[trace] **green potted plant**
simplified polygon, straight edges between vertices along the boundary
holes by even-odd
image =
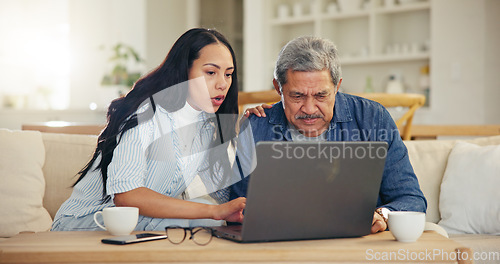
[[[141,74],[138,70],[129,70],[129,66],[134,64],[138,66],[142,64],[144,60],[140,56],[136,50],[130,46],[122,43],[118,43],[112,47],[113,55],[109,58],[109,62],[112,63],[112,70],[108,73],[103,76],[101,83],[101,85],[106,86],[120,86],[124,88],[119,90],[120,95],[122,95],[133,86],[134,83],[140,78]]]

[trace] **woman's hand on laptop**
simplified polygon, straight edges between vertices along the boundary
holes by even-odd
[[[371,234],[376,233],[381,231],[385,231],[387,228],[387,224],[383,217],[378,213],[376,212],[374,212],[373,221],[372,220]]]
[[[224,220],[230,222],[243,222],[243,211],[246,205],[246,198],[240,197],[233,200],[223,204],[217,205],[214,208],[214,214],[213,218],[216,220]]]

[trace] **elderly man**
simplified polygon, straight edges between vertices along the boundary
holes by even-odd
[[[336,48],[334,44],[328,40],[314,37],[300,37],[291,41],[282,48],[275,67],[273,84],[276,90],[281,96],[281,101],[275,104],[270,108],[265,110],[261,117],[254,115],[249,117],[252,127],[255,142],[264,141],[303,141],[307,140],[330,141],[384,141],[388,143],[387,156],[377,205],[372,224],[372,234],[387,229],[387,215],[389,210],[416,211],[425,212],[427,204],[425,197],[421,191],[415,174],[409,160],[407,150],[402,141],[395,123],[385,108],[378,103],[359,97],[339,92],[339,88],[342,81],[340,65]],[[232,198],[246,195],[248,177],[232,187],[231,194]]]

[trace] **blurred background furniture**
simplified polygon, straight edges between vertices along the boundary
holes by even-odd
[[[22,124],[22,130],[31,130],[49,133],[76,134],[87,135],[99,135],[106,125],[102,124],[89,124],[69,122],[59,121],[50,121],[46,122],[27,124]]]
[[[412,139],[437,139],[441,136],[472,136],[476,137],[485,136],[491,136],[500,135],[500,125],[414,125],[412,128]]]
[[[395,120],[397,126],[404,141],[405,140],[410,140],[412,133],[412,124],[414,115],[417,109],[418,109],[424,105],[426,99],[424,95],[420,94],[400,93],[402,94],[375,93],[362,93],[360,94],[354,94],[374,101],[375,101],[381,104],[386,108],[399,107],[407,108],[407,111],[400,117]]]
[[[274,103],[280,101],[281,98],[279,94],[274,89],[272,90],[263,91],[249,92],[239,92],[238,96],[238,100],[239,112],[242,113],[244,109],[245,105],[252,104],[260,104],[265,103],[269,104]]]

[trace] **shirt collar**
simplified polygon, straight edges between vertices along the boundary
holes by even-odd
[[[333,123],[340,122],[349,122],[353,120],[351,112],[348,106],[347,98],[345,96],[342,92],[337,92],[335,102],[334,112],[333,119]]]
[[[283,107],[283,103],[281,101],[277,103],[270,109],[269,116],[270,116],[269,123],[276,125],[281,125],[285,126],[287,124],[287,120],[285,115]]]
[[[215,113],[209,113],[202,111],[198,111],[201,112],[197,115],[198,117],[198,121],[203,121],[213,117],[215,117]],[[174,113],[176,112],[170,112],[160,106],[157,106],[157,110],[161,111],[163,113],[171,120],[175,119],[174,118]],[[197,110],[192,109],[195,111]],[[186,103],[187,105],[187,102]]]

